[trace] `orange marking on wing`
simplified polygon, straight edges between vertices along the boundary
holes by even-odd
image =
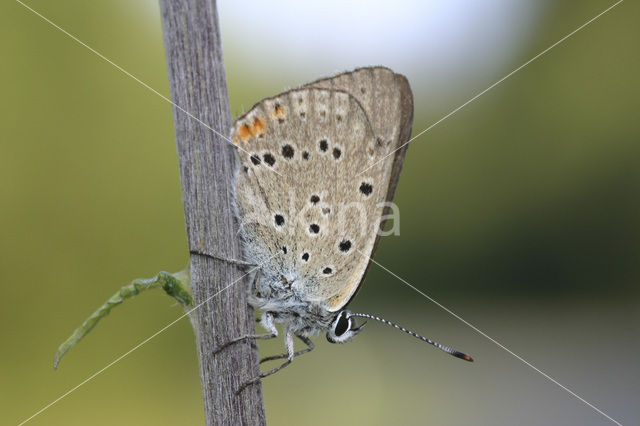
[[[251,131],[248,125],[249,124],[244,123],[238,127],[237,132],[242,141],[245,141],[251,138]]]
[[[253,124],[252,123],[251,134],[254,136],[258,136],[262,134],[266,131],[266,123],[260,119],[259,118],[255,118]]]
[[[278,119],[279,120],[284,120],[284,119],[286,115],[285,109],[279,104],[275,104],[272,114],[273,117]]]

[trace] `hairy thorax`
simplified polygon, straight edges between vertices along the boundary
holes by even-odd
[[[276,323],[282,323],[295,334],[306,336],[314,336],[326,330],[336,313],[329,312],[322,304],[306,301],[296,292],[294,282],[288,281],[285,277],[263,276],[249,291],[248,300],[252,306],[262,311],[271,313]]]

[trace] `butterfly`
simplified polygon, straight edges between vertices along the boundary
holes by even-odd
[[[251,384],[289,365],[294,358],[315,348],[310,338],[324,331],[329,342],[344,343],[356,336],[365,325],[356,323],[356,317],[373,319],[393,326],[425,341],[457,357],[471,361],[469,356],[439,344],[374,315],[354,313],[345,309],[361,286],[380,238],[380,233],[396,188],[411,134],[413,115],[413,97],[407,78],[384,67],[365,67],[313,82],[260,101],[236,120],[231,131],[231,138],[237,148],[239,164],[235,178],[233,191],[245,261],[261,266],[248,288],[248,302],[263,313],[259,322],[269,333],[234,339],[221,347],[250,338],[274,338],[279,334],[275,324],[284,324],[286,353],[261,360],[287,359],[282,365],[245,384]],[[294,352],[294,335],[308,346],[303,350]]]

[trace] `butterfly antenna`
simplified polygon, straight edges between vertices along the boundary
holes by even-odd
[[[350,313],[350,316],[366,318],[375,320],[383,323],[393,327],[402,331],[412,336],[430,344],[447,353],[453,356],[470,362],[474,361],[472,357],[456,350],[440,344],[430,339],[420,335],[399,325],[379,317],[373,315],[362,313]]]

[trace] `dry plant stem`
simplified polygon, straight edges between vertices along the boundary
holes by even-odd
[[[252,385],[236,396],[235,392],[245,382],[260,374],[257,348],[249,342],[233,345],[214,355],[217,348],[228,341],[243,335],[256,334],[253,310],[247,307],[245,282],[241,281],[205,303],[192,314],[198,350],[206,420],[208,425],[266,424],[261,384]],[[216,5],[215,0],[161,0],[162,21],[171,93],[173,102],[225,136],[232,127]],[[233,216],[231,189],[235,162],[235,153],[226,140],[174,106],[173,110],[187,233],[190,252],[214,253],[224,258],[236,259],[240,258],[237,224]],[[241,277],[243,272],[237,265],[202,255],[191,255],[191,288],[196,306]]]

